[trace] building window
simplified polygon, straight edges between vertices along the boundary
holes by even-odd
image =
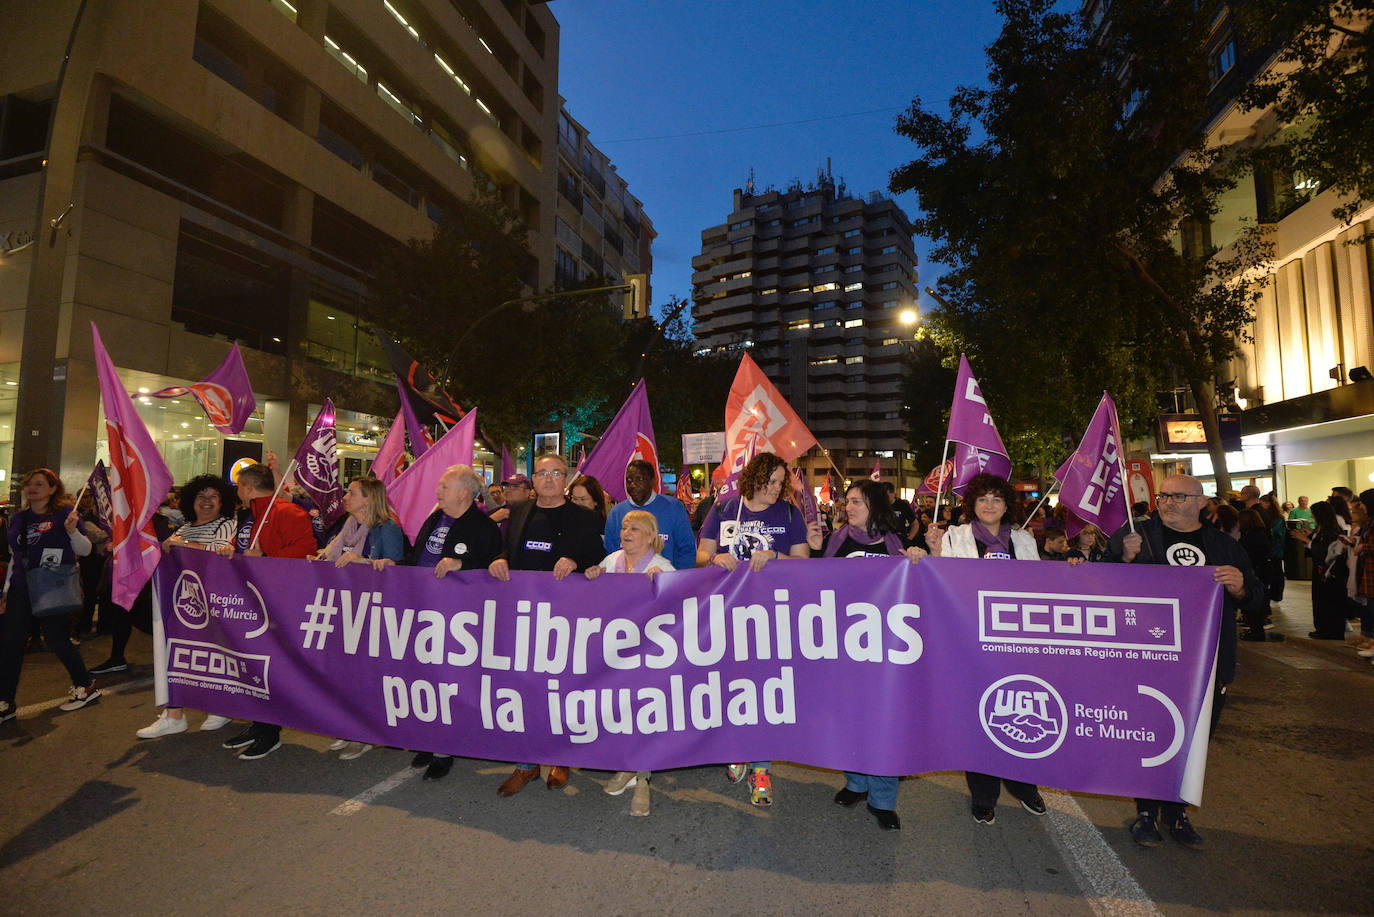
[[[818,310],[834,307],[838,304],[836,300],[827,300],[825,301],[821,301],[814,304],[814,308]]]
[[[897,247],[893,245],[883,247],[880,251],[880,254],[891,254],[897,252]]]
[[[863,363],[865,358],[862,356],[850,356],[845,358],[845,364],[849,365]]]
[[[895,345],[899,343],[899,338],[884,338],[882,341],[882,346],[890,346]]]
[[[860,291],[864,288],[862,282],[853,282],[845,285],[844,290],[845,293],[851,292]]]
[[[837,290],[838,286],[835,282],[828,282],[816,285],[812,288],[812,292],[817,293],[828,292]]]
[[[844,327],[847,328],[860,327],[864,325],[863,319],[860,318],[856,319],[849,319],[844,322]]]
[[[884,291],[889,290],[898,289],[898,283],[894,281],[890,281],[881,285],[879,289]]]
[[[844,268],[844,273],[849,274],[857,273],[863,271],[863,265],[859,264],[855,264],[853,265],[849,265]]]
[[[801,331],[811,329],[811,323],[808,321],[795,321],[788,324],[788,331]]]
[[[829,265],[824,265],[817,268],[814,273],[821,274],[836,271],[836,265],[831,264]]]
[[[1234,38],[1228,38],[1208,56],[1208,71],[1211,86],[1215,87],[1226,74],[1234,67],[1236,54]]]
[[[729,230],[732,231],[750,227],[754,224],[752,219],[746,219],[729,225]]]
[[[833,246],[828,246],[817,250],[815,254],[818,257],[828,255],[834,253],[835,250]]]
[[[346,51],[333,39],[325,34],[324,39],[326,50],[333,56],[364,84],[368,83],[368,72],[353,56]]]
[[[839,363],[839,358],[833,355],[814,359],[809,361],[811,366],[835,365]]]
[[[844,238],[853,238],[862,235],[862,229],[857,228],[846,231],[843,235]]]

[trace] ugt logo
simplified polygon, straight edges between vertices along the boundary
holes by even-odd
[[[194,571],[184,570],[174,584],[172,596],[174,613],[184,626],[191,629],[202,629],[207,626],[209,618],[209,608],[206,593],[200,577]]]
[[[1004,677],[990,685],[983,694],[980,703],[980,717],[985,733],[1001,749],[1015,756],[1028,759],[1044,758],[1057,750],[1064,741],[1067,725],[1067,711],[1062,699],[1054,687],[1042,679],[1030,675],[1018,674]]]

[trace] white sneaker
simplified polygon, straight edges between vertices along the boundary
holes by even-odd
[[[341,739],[335,739],[327,748],[328,751],[338,751],[344,748],[349,742],[349,740]]]
[[[373,745],[365,743],[358,743],[355,747],[345,751],[339,756],[340,760],[354,760],[365,754],[373,748]]]
[[[88,687],[73,686],[69,689],[68,700],[59,706],[60,711],[69,712],[77,710],[98,699],[102,693],[93,683]]]
[[[188,727],[184,714],[180,717],[172,717],[164,709],[157,719],[150,725],[136,731],[136,736],[141,739],[153,739],[187,731]]]
[[[225,716],[212,714],[207,716],[200,726],[200,731],[212,731],[217,730],[232,722],[232,718]]]
[[[637,782],[637,772],[633,771],[621,771],[617,773],[604,788],[605,794],[616,796],[620,795],[627,789],[635,786]]]

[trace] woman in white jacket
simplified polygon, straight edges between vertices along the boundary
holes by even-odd
[[[976,476],[969,482],[962,499],[962,517],[971,522],[941,531],[933,525],[926,534],[931,554],[936,556],[1006,560],[1039,560],[1039,553],[1032,534],[1013,528],[1018,501],[1011,485],[1000,476],[984,473]],[[1036,785],[980,773],[966,772],[973,817],[979,824],[992,825],[995,820],[995,807],[1003,784],[1028,812],[1038,816],[1046,815],[1046,807]]]

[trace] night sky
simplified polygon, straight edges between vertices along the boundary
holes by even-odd
[[[588,129],[591,142],[610,157],[655,226],[653,293],[655,310],[674,296],[688,298],[691,292],[691,258],[700,252],[700,231],[727,220],[734,188],[743,187],[753,168],[756,190],[814,180],[829,158],[833,174],[856,196],[886,189],[890,171],[915,156],[915,145],[893,132],[895,118],[917,95],[943,112],[949,95],[959,85],[982,85],[987,70],[983,50],[996,36],[999,22],[991,3],[924,0],[557,0],[549,5],[561,27],[560,90],[572,115]],[[921,286],[929,284],[940,271],[925,259],[924,240],[916,239]],[[905,194],[897,201],[914,216],[915,195]]]

